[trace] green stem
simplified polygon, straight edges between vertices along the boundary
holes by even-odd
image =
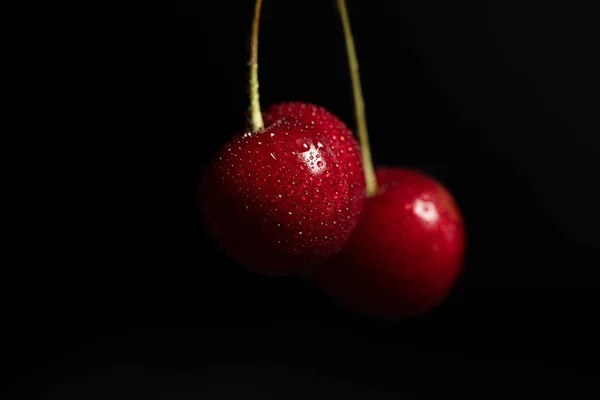
[[[368,135],[368,131],[366,122],[365,105],[361,87],[358,62],[349,20],[346,4],[345,0],[337,0],[337,5],[343,28],[346,48],[351,79],[352,84],[356,123],[356,132],[359,140],[364,171],[366,190],[366,196],[371,197],[375,195],[377,190],[377,184],[372,159]]]
[[[248,64],[250,68],[249,87],[249,91],[250,103],[249,112],[251,120],[251,127],[253,132],[256,132],[262,129],[264,125],[259,99],[258,69],[258,65],[257,61],[258,57],[258,43],[259,25],[262,0],[256,0],[250,40],[250,59]]]

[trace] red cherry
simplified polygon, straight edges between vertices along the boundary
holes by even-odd
[[[214,236],[219,246],[232,258],[255,271],[270,275],[286,275],[308,272],[341,249],[356,224],[364,202],[362,174],[358,145],[346,125],[330,113],[313,105],[291,103],[274,107],[262,114],[259,102],[257,69],[259,20],[262,1],[256,0],[250,44],[249,113],[249,127],[243,135],[239,135],[222,147],[204,172],[198,199],[209,230]]]
[[[461,269],[464,250],[464,229],[461,214],[450,193],[438,182],[418,172],[397,168],[377,168],[378,193],[367,200],[360,221],[342,251],[321,267],[316,270],[316,280],[319,286],[335,300],[344,306],[365,315],[385,319],[394,319],[423,313],[435,307],[450,290]]]
[[[256,133],[246,132],[223,146],[205,170],[200,189],[200,204],[209,229],[218,244],[230,257],[253,270],[268,275],[285,275],[308,272],[342,247],[358,220],[362,196],[350,195],[360,173],[355,166],[344,165],[321,130],[290,118],[267,122],[264,130]]]

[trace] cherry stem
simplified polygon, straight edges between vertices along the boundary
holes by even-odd
[[[250,105],[249,110],[251,121],[251,127],[253,132],[256,132],[262,129],[264,125],[259,99],[258,69],[258,65],[257,61],[258,57],[258,43],[259,25],[262,0],[256,0],[252,25],[250,41],[250,59],[248,65],[250,67],[249,88]]]
[[[342,23],[350,73],[352,84],[356,123],[356,131],[360,144],[366,188],[366,197],[371,197],[375,195],[377,190],[377,184],[372,159],[367,128],[365,110],[365,104],[362,92],[359,71],[359,67],[345,0],[337,0],[337,6]]]

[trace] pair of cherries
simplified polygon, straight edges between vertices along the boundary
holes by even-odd
[[[207,226],[219,247],[233,259],[256,272],[271,276],[308,275],[331,297],[340,304],[363,315],[386,319],[395,319],[423,313],[433,308],[448,293],[461,269],[464,247],[464,228],[460,212],[450,193],[437,181],[417,171],[395,167],[375,168],[376,190],[366,194],[365,169],[372,167],[361,152],[368,143],[359,144],[346,124],[322,107],[299,101],[274,105],[260,115],[264,124],[257,129],[248,128],[221,147],[204,172],[198,194],[198,198]]]

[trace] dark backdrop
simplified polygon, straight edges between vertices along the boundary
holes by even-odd
[[[469,243],[464,273],[451,295],[432,314],[391,325],[359,318],[340,309],[302,279],[274,280],[251,274],[216,251],[203,229],[192,195],[201,169],[212,153],[240,127],[246,107],[247,45],[253,2],[178,2],[175,10],[136,10],[118,34],[108,22],[87,45],[95,54],[78,84],[90,89],[83,101],[94,110],[94,118],[83,121],[88,139],[79,154],[83,160],[93,153],[101,162],[87,181],[92,190],[69,200],[78,220],[69,240],[61,245],[57,265],[42,272],[21,293],[36,305],[12,327],[18,355],[11,359],[22,397],[73,398],[211,398],[307,398],[320,395],[365,398],[437,398],[441,395],[486,398],[526,395],[541,398],[555,392],[572,396],[591,391],[597,363],[600,215],[598,178],[598,8],[594,5],[563,1],[553,4],[475,2],[348,1],[360,64],[375,164],[415,166],[434,176],[453,192],[464,214]],[[260,34],[259,76],[262,106],[285,100],[304,100],[325,106],[353,127],[353,110],[341,26],[332,1],[265,1]]]

